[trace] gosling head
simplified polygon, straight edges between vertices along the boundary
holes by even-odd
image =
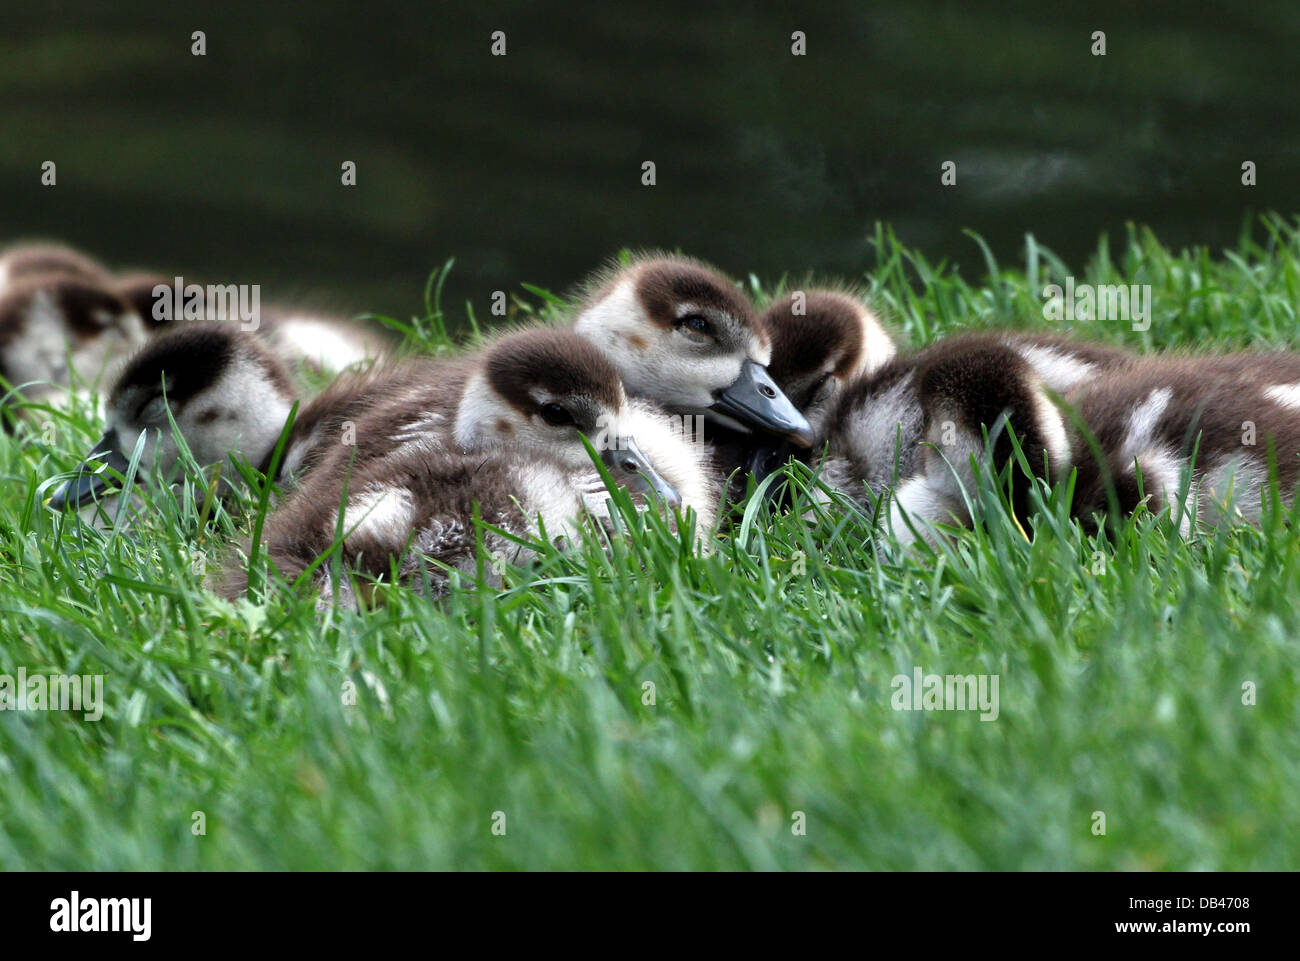
[[[81,506],[101,496],[108,486],[98,463],[124,474],[130,457],[142,436],[146,438],[137,476],[172,475],[178,467],[179,448],[169,420],[169,412],[194,459],[201,466],[220,463],[234,453],[257,465],[264,464],[275,447],[293,404],[293,386],[281,363],[251,334],[220,322],[190,323],[157,337],[129,361],[117,378],[106,402],[106,431],[79,468],[77,476],[63,484],[50,500],[52,507]]]
[[[571,331],[539,329],[508,335],[488,349],[468,381],[457,411],[454,432],[456,443],[465,450],[505,448],[519,452],[544,454],[578,471],[591,465],[582,437],[586,437],[616,482],[634,493],[653,493],[670,506],[680,505],[680,497],[640,450],[632,433],[625,388],[614,365],[597,348]]]
[[[64,273],[29,276],[9,286],[0,297],[0,372],[11,385],[36,382],[67,386],[70,378],[70,365],[85,381],[97,381],[109,363],[147,340],[144,325],[133,309],[105,287]]]
[[[146,271],[119,275],[113,282],[113,289],[117,296],[133,307],[149,330],[158,329],[171,322],[171,295],[173,280]]]
[[[772,361],[769,369],[773,379],[809,421],[814,448],[823,445],[831,429],[839,396],[847,383],[875,372],[897,356],[897,345],[872,312],[858,298],[838,290],[817,289],[793,292],[773,302],[761,317],[772,341]],[[759,481],[781,467],[793,453],[792,446],[760,442],[749,446],[742,466]]]
[[[768,371],[779,387],[809,421],[817,444],[825,439],[836,399],[846,384],[857,377],[866,376],[888,363],[897,353],[896,344],[871,311],[862,302],[847,294],[830,290],[794,291],[772,303],[761,317],[772,341],[772,358]]]
[[[0,289],[40,276],[47,277],[54,275],[78,279],[86,283],[103,286],[108,284],[110,279],[108,271],[101,265],[75,249],[62,244],[40,242],[12,246],[0,253]]]
[[[680,257],[652,256],[603,277],[579,313],[573,329],[603,351],[616,366],[629,392],[680,414],[706,414],[717,423],[744,432],[757,431],[807,445],[812,441],[808,423],[772,380],[765,368],[771,357],[771,343],[751,304],[729,280],[703,264]]]

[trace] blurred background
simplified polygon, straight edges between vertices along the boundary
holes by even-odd
[[[1221,7],[1191,2],[1073,6],[912,0],[747,4],[726,12],[692,2],[553,4],[526,2],[352,4],[322,0],[278,10],[263,2],[112,6],[90,0],[0,1],[0,244],[34,236],[67,240],[117,266],[156,268],[200,282],[261,283],[264,298],[406,317],[419,310],[429,271],[455,256],[448,292],[454,317],[468,298],[485,315],[490,292],[528,282],[563,292],[622,246],[681,248],[739,275],[819,272],[857,277],[876,261],[869,240],[879,219],[932,260],[952,259],[973,279],[984,271],[979,251],[961,228],[980,231],[1001,259],[1018,259],[1027,230],[1078,268],[1103,231],[1117,234],[1128,220],[1151,225],[1167,244],[1233,244],[1248,211],[1300,212],[1300,129],[1296,115],[1300,3],[1274,0]],[[1241,186],[1242,161],[1258,164],[1258,187]],[[940,187],[940,166],[956,161],[957,187]],[[339,183],[344,160],[358,164],[356,188]],[[207,56],[190,55],[193,30],[206,31]],[[489,55],[494,30],[506,32],[507,56]],[[57,187],[39,183],[45,160],[57,162]],[[1093,30],[1106,31],[1106,57],[1091,55]],[[641,186],[641,163],[657,165],[657,186]],[[807,36],[807,55],[790,55],[794,30]]]

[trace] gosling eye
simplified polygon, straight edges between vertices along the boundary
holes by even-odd
[[[137,415],[137,420],[142,423],[153,423],[163,421],[166,416],[166,398],[162,395],[157,395],[149,401],[142,407]]]
[[[715,338],[715,331],[712,323],[702,315],[692,314],[679,319],[677,323],[677,329],[691,340],[698,343],[709,343]]]
[[[826,373],[814,384],[810,392],[811,402],[816,403],[823,401],[829,397],[834,391],[837,385],[836,381],[832,379],[830,373]]]
[[[539,408],[540,415],[546,423],[552,426],[560,426],[573,425],[575,421],[571,413],[561,405],[554,403],[546,403]]]

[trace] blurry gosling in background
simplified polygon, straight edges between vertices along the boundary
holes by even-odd
[[[66,245],[48,242],[36,242],[10,246],[0,252],[0,296],[10,285],[18,284],[36,277],[47,277],[56,276],[76,279],[86,283],[103,287],[109,284],[111,276],[107,269],[88,256]]]
[[[316,376],[328,376],[375,361],[392,353],[398,341],[394,335],[374,321],[350,320],[324,313],[272,304],[260,306],[255,331],[278,356],[292,367],[301,365]],[[119,276],[110,283],[115,294],[132,305],[151,330],[163,330],[194,321],[173,319],[176,281],[153,272],[136,272]],[[240,327],[238,319],[230,319],[233,326]]]
[[[110,482],[97,463],[124,475],[131,454],[145,437],[137,476],[142,479],[158,474],[171,480],[178,472],[180,449],[169,423],[169,412],[198,466],[221,464],[234,454],[265,470],[294,403],[295,386],[280,360],[256,337],[224,322],[192,322],[154,338],[126,364],[112,385],[106,402],[105,431],[73,478],[60,485],[49,502],[56,510],[87,505],[105,495]]]
[[[144,324],[129,305],[98,284],[67,274],[36,274],[9,283],[0,297],[0,376],[28,400],[54,402],[62,399],[73,380],[73,371],[83,384],[98,386],[111,364],[148,339]]]

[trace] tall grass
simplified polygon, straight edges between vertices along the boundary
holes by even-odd
[[[225,603],[202,588],[205,576],[266,507],[258,496],[202,513],[204,477],[149,489],[132,521],[102,532],[44,508],[50,478],[70,469],[100,431],[96,413],[85,407],[0,440],[0,672],[106,674],[103,720],[62,712],[0,712],[0,867],[73,868],[1243,869],[1296,867],[1300,857],[1300,551],[1289,514],[1274,511],[1260,527],[1208,531],[1183,540],[1168,518],[1141,515],[1097,538],[1069,519],[1066,490],[1038,490],[1038,512],[1022,534],[988,485],[980,525],[931,552],[894,551],[860,514],[841,507],[778,514],[753,500],[706,553],[654,520],[623,513],[627,536],[546,553],[534,567],[510,570],[500,592],[467,578],[439,605],[399,588],[371,611],[316,610],[311,596],[273,589],[262,602]],[[1234,251],[1170,251],[1135,227],[1118,250],[1101,245],[1077,282],[1152,284],[1154,315],[1149,332],[1085,322],[1073,332],[1140,350],[1287,345],[1296,336],[1300,240],[1294,227],[1272,217],[1245,229]],[[1015,267],[992,260],[978,281],[905,248],[883,227],[876,232],[877,259],[858,280],[914,345],[968,327],[1044,327],[1042,288],[1070,270],[1031,237]],[[894,711],[891,678],[923,672],[999,676],[1000,714]],[[433,282],[426,316],[401,323],[414,347],[447,350],[452,337]],[[549,298],[525,290],[515,298],[516,319],[554,315]],[[817,483],[797,467],[788,479],[798,488]]]

